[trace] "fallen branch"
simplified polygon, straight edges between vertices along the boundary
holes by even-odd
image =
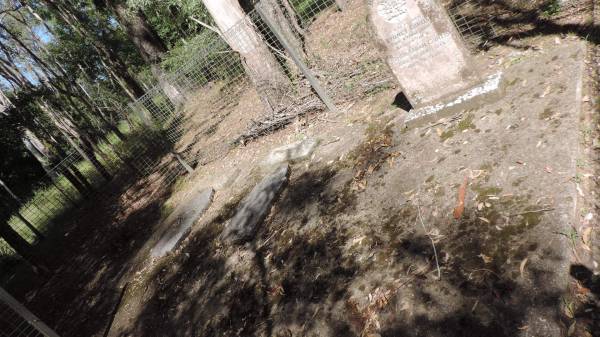
[[[273,132],[293,122],[294,119],[300,116],[303,116],[311,112],[321,111],[324,110],[324,105],[317,97],[310,95],[301,98],[294,103],[271,114],[265,115],[263,120],[253,120],[249,128],[232,143],[237,144],[244,144],[248,141]]]
[[[454,122],[462,118],[463,114],[462,112],[454,116],[447,121],[441,121],[427,126],[423,128],[423,130],[427,130],[434,127],[441,125],[446,125],[450,123]]]
[[[453,215],[456,220],[458,220],[462,217],[465,207],[466,187],[467,189],[468,183],[468,178],[466,175],[462,184],[459,188],[458,199],[457,205],[454,210]]]
[[[425,226],[424,222],[422,218],[420,206],[418,200],[416,200],[417,207],[418,211],[418,217],[420,221],[422,227],[426,234],[430,240],[433,248],[435,259],[438,276],[438,280],[442,279],[441,278],[441,273],[437,251],[434,240],[433,239],[427,230]]]
[[[200,20],[192,16],[188,17],[193,21],[210,30],[216,33],[220,36],[223,37],[223,36],[220,30],[219,29]]]
[[[508,215],[509,217],[522,215],[534,213],[539,213],[553,211],[556,209],[554,208],[543,208],[545,209],[541,209],[528,211]]]

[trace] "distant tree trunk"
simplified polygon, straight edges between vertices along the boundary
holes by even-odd
[[[44,238],[43,234],[28,220],[20,213],[20,209],[23,205],[22,202],[2,180],[0,180],[0,185],[10,197],[11,203],[14,209],[15,209],[14,214],[19,220],[25,224],[25,226],[39,238]]]
[[[112,178],[112,176],[100,161],[96,157],[96,152],[95,147],[90,140],[86,137],[81,137],[80,139],[82,143],[82,150],[86,152],[87,156],[86,157],[92,164],[95,168],[106,181],[110,181]]]
[[[66,166],[63,164],[61,171],[53,171],[52,173],[58,176],[63,175],[75,188],[84,198],[93,188],[91,185],[79,171],[75,166]],[[43,128],[37,129],[44,134],[46,140],[51,141],[54,149],[61,160],[67,158],[67,153],[63,150],[59,143],[63,140],[57,141],[49,132],[49,131]]]
[[[0,219],[4,219],[4,223],[0,222],[0,237],[18,254],[25,260],[33,266],[40,269],[45,272],[48,272],[46,260],[42,255],[37,253],[34,246],[30,244],[17,232],[7,223],[11,215],[7,213],[8,208],[3,202],[0,206]]]
[[[183,96],[175,86],[167,81],[159,64],[167,50],[166,45],[157,33],[148,23],[145,14],[140,10],[130,10],[124,2],[117,0],[105,0],[104,2],[110,9],[118,19],[120,24],[138,50],[143,60],[151,67],[151,71],[159,83],[165,94],[174,105],[182,104],[184,99]]]
[[[81,156],[89,161],[106,181],[112,180],[112,176],[96,158],[93,147],[86,135],[76,130],[74,125],[67,119],[57,113],[45,102],[41,103],[38,103],[40,108],[47,114],[67,141]],[[78,145],[75,141],[70,138],[72,136],[80,140],[83,146]]]
[[[283,97],[289,87],[290,82],[280,65],[259,34],[245,17],[243,10],[237,0],[202,0],[230,47],[235,51],[239,53],[243,61],[247,74],[255,86],[267,111],[272,111],[278,106],[282,104]]]
[[[108,70],[110,75],[114,77],[125,92],[133,99],[143,96],[144,91],[139,83],[130,73],[127,67],[118,55],[97,38],[93,32],[88,33],[85,28],[80,25],[77,10],[70,7],[70,3],[66,1],[46,0],[42,1],[55,13],[57,17],[65,22],[77,34],[82,38],[91,40],[93,48],[103,60],[103,64]]]
[[[16,232],[11,226],[6,223],[2,223],[4,224],[0,224],[0,237],[4,239],[9,246],[18,254],[24,259],[32,265],[39,268],[43,270],[47,270],[47,268],[42,260],[38,254],[35,254],[35,248],[31,245]]]
[[[85,197],[89,192],[93,190],[92,186],[78,169],[77,167],[73,166],[66,166],[57,174],[63,174],[68,181],[76,188],[82,197]],[[60,147],[56,146],[55,148],[60,157],[61,158],[65,158],[67,155]]]
[[[66,167],[61,172],[78,191],[84,198],[93,188],[80,171],[75,167]]]

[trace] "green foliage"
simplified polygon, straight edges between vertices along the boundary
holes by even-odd
[[[559,13],[561,9],[561,7],[560,0],[549,0],[542,8],[542,12],[544,16],[550,17],[555,15]]]
[[[193,37],[204,29],[192,19],[192,17],[208,23],[212,23],[210,16],[200,0],[165,0],[161,1],[147,0],[127,0],[128,6],[133,9],[141,9],[145,14],[149,22],[167,44],[171,48],[186,44],[188,39]]]
[[[188,41],[188,43],[180,45],[170,50],[168,54],[163,58],[162,67],[168,71],[173,71],[180,68],[184,65],[189,62],[191,56],[194,55],[197,57],[201,54],[201,52],[206,50],[208,45],[209,46],[217,44],[214,49],[216,50],[220,50],[224,49],[225,45],[215,33],[205,29],[203,32],[197,35]]]

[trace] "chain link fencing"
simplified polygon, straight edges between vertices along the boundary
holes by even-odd
[[[481,1],[473,0],[468,0],[448,5],[448,12],[458,31],[459,31],[468,47],[474,52],[489,47],[491,41],[498,36],[498,28],[493,22],[493,13],[486,11]]]
[[[59,337],[56,333],[5,291],[4,289],[0,288],[0,337]]]

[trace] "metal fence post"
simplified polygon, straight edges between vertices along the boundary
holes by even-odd
[[[280,31],[276,23],[274,23],[264,11],[262,2],[258,2],[255,7],[259,15],[282,45],[294,62],[310,83],[317,94],[330,111],[335,112],[337,108],[325,90],[320,84],[312,72],[301,59],[297,51],[293,48],[291,46],[289,42]]]
[[[38,318],[3,289],[0,286],[0,335],[5,336],[17,337],[24,336],[33,336],[60,337],[57,333],[45,324]]]
[[[174,151],[171,152],[180,165],[190,174],[194,173],[194,169],[182,158],[180,154]]]

